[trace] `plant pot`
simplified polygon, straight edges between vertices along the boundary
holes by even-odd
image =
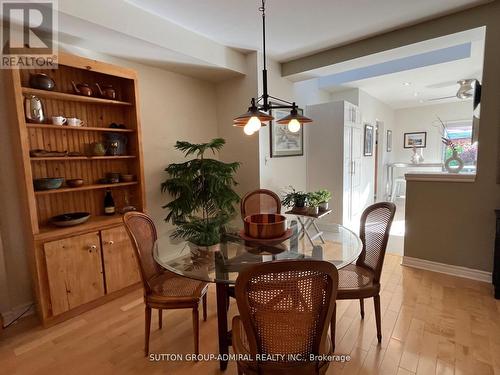
[[[327,202],[322,202],[324,203],[320,203],[319,208],[320,211],[327,211],[329,208],[329,203]]]

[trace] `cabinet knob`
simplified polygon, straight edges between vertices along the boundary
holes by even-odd
[[[114,243],[113,239],[112,241],[111,239],[108,243],[109,245],[113,245]]]
[[[97,248],[97,246],[95,245],[89,245],[88,250],[90,252],[92,252],[92,250],[96,250]]]

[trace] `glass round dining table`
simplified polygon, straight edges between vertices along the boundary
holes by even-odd
[[[347,228],[337,224],[327,224],[321,225],[321,230],[315,237],[314,246],[304,237],[304,230],[292,216],[289,220],[289,238],[284,241],[264,241],[243,239],[241,230],[229,227],[222,237],[220,245],[214,249],[203,249],[183,241],[172,240],[168,234],[159,237],[156,242],[153,253],[157,263],[167,270],[186,277],[216,284],[220,368],[224,371],[227,367],[229,348],[231,344],[231,333],[228,329],[227,315],[229,296],[234,297],[234,285],[240,271],[253,265],[271,261],[301,259],[322,260],[332,262],[339,270],[356,260],[362,250],[362,244],[360,238],[353,232]]]

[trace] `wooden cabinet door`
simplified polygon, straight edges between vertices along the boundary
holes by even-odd
[[[140,281],[140,275],[132,244],[125,228],[122,226],[119,227],[101,231],[101,235],[103,250],[104,269],[107,294],[121,289]]]
[[[98,298],[104,295],[104,285],[102,271],[101,248],[99,234],[98,232],[91,233],[45,243],[44,248],[48,277],[52,311],[53,315],[57,315]]]

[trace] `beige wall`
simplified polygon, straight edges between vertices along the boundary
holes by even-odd
[[[195,142],[203,142],[218,136],[216,89],[214,84],[163,70],[75,48],[64,48],[73,53],[136,69],[139,77],[140,102],[146,186],[147,211],[154,219],[160,233],[166,232],[170,227],[163,219],[167,213],[160,207],[167,201],[168,195],[160,193],[160,184],[166,176],[164,170],[169,163],[182,160],[182,155],[172,148],[177,140],[187,140]],[[26,263],[26,254],[20,214],[18,188],[15,176],[15,167],[11,161],[16,150],[11,149],[9,128],[16,125],[5,118],[9,111],[4,109],[5,101],[3,96],[0,100],[0,158],[0,202],[1,212],[0,217],[3,231],[5,264],[10,300],[10,309],[29,303],[32,299],[30,279]],[[0,81],[2,90],[7,88]]]
[[[227,144],[221,154],[221,160],[228,162],[233,162],[237,161],[241,163],[240,169],[236,175],[236,179],[239,184],[236,188],[237,192],[242,195],[249,191],[254,190],[259,188],[260,173],[259,170],[259,134],[255,134],[251,136],[246,136],[241,128],[232,126],[234,118],[245,112],[250,105],[250,98],[258,96],[258,91],[257,76],[258,72],[257,53],[251,53],[246,56],[247,70],[247,75],[231,79],[220,83],[216,85],[216,102],[218,129],[218,135],[226,140]]]
[[[284,74],[293,74],[382,51],[486,25],[485,59],[483,74],[483,97],[479,140],[478,173],[475,183],[431,182],[409,182],[407,187],[405,255],[434,261],[489,271],[492,269],[494,237],[494,209],[500,207],[500,186],[497,182],[497,178],[500,174],[500,136],[499,132],[500,116],[499,106],[500,98],[500,44],[497,39],[500,34],[500,2],[496,1],[489,4],[363,40],[341,47],[328,50],[315,55],[288,62],[282,65]]]
[[[405,149],[403,146],[403,137],[405,132],[418,132],[423,131],[427,132],[427,144],[422,153],[426,162],[437,163],[442,161],[442,146],[441,135],[442,128],[438,121],[437,117],[444,121],[464,120],[468,119],[472,121],[472,101],[461,101],[459,102],[445,103],[408,108],[398,109],[395,113],[397,126],[395,128],[393,134],[393,146],[394,160],[397,162],[404,162],[408,163],[413,153],[412,149]]]

